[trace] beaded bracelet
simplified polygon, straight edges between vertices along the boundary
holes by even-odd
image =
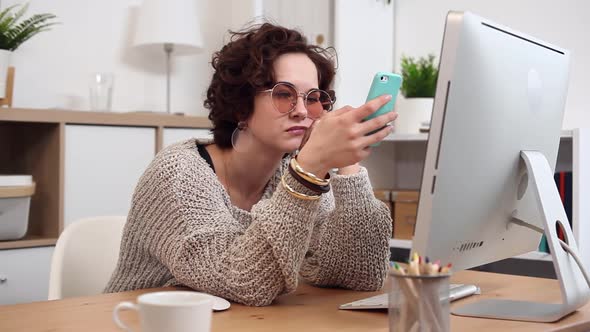
[[[281,178],[281,182],[283,186],[287,191],[288,193],[297,198],[305,200],[316,200],[320,198],[322,196],[318,195],[309,195],[297,192],[292,188],[285,182],[285,173]]]
[[[329,184],[325,185],[319,185],[308,181],[304,178],[298,173],[289,165],[288,170],[295,180],[296,180],[301,184],[316,193],[321,194],[326,193],[330,191],[330,186]]]

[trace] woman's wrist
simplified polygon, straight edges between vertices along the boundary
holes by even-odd
[[[322,164],[318,157],[314,158],[308,154],[304,151],[301,151],[297,156],[296,160],[299,165],[305,170],[315,175],[320,178],[326,178],[330,169],[331,168]]]
[[[311,174],[300,173],[298,172],[304,171],[300,168],[296,168],[297,164],[295,159],[292,159],[290,164],[288,170],[292,177],[305,187],[313,191],[314,193],[319,194],[327,193],[330,189],[329,180],[316,179],[311,176]]]
[[[344,167],[338,169],[338,174],[341,175],[349,175],[356,174],[360,171],[360,167],[358,163],[352,165]]]
[[[317,200],[321,198],[321,194],[314,191],[308,188],[296,179],[289,173],[285,173],[281,178],[281,183],[284,188],[290,195],[303,200]],[[285,178],[290,174],[292,181],[289,181]],[[287,183],[291,182],[291,184]]]

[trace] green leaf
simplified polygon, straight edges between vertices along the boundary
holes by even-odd
[[[18,4],[8,7],[0,12],[0,49],[2,49],[14,51],[23,43],[40,32],[51,30],[48,28],[59,23],[53,21],[56,17],[55,15],[47,13],[41,14],[36,14],[26,19],[21,20],[28,9],[29,5],[28,3],[24,5]]]
[[[416,60],[415,58],[411,57],[402,56],[401,61],[401,71],[403,79],[401,89],[402,94],[407,98],[430,97],[434,97],[438,75],[438,69],[434,63],[435,56],[431,54],[426,57],[421,57]]]
[[[14,15],[11,15],[12,10],[20,5],[13,5],[0,12],[0,26],[4,26],[8,27],[14,19]],[[0,31],[5,31],[5,29],[0,29]]]

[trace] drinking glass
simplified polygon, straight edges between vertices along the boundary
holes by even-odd
[[[110,111],[112,103],[112,96],[114,80],[114,75],[111,73],[95,73],[91,75],[89,87],[90,91],[90,110],[94,111],[103,112]]]

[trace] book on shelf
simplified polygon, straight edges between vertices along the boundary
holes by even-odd
[[[567,216],[569,223],[570,229],[572,226],[572,216],[573,194],[572,172],[558,172],[554,174],[554,179],[556,183],[559,194]],[[538,250],[544,252],[550,253],[546,237],[547,236],[543,235],[540,242]],[[562,230],[559,227],[557,230],[558,234],[557,234],[560,239],[565,240],[565,237]]]

